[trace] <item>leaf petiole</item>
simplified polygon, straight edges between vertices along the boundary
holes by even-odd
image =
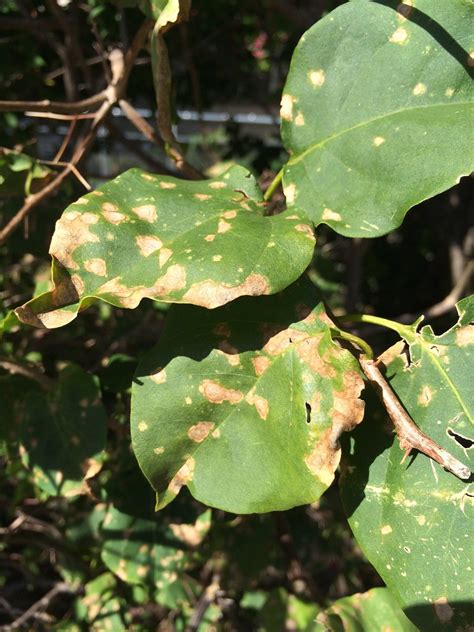
[[[336,328],[331,328],[331,333],[334,337],[343,339],[348,341],[354,344],[360,348],[368,359],[373,359],[374,355],[373,351],[369,344],[364,340],[357,336],[348,332],[343,331]]]
[[[368,314],[347,314],[339,318],[343,321],[346,321],[368,323],[384,327],[392,330],[396,332],[409,343],[415,342],[416,328],[423,318],[421,317],[411,325],[405,325],[401,323],[384,318]]]

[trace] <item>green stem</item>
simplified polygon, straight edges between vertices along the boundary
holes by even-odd
[[[340,320],[346,321],[368,323],[381,326],[392,330],[396,332],[408,342],[414,342],[415,338],[415,328],[419,321],[419,320],[413,325],[409,326],[384,318],[368,314],[347,314],[340,318]]]
[[[343,339],[348,341],[356,345],[361,349],[368,359],[373,359],[374,355],[373,350],[367,342],[355,335],[335,328],[331,328],[331,334],[335,337]]]
[[[283,175],[283,166],[278,173],[276,175],[266,191],[265,191],[264,195],[264,199],[265,201],[269,201],[273,195],[275,191],[279,185],[282,179]]]

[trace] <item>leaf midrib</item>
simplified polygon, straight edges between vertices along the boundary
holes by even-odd
[[[458,102],[430,104],[423,106],[418,106],[396,110],[390,112],[361,122],[357,124],[339,131],[312,145],[288,161],[286,167],[294,165],[300,162],[309,154],[315,151],[326,144],[336,139],[357,129],[370,125],[375,122],[401,114],[414,111],[425,110],[433,108],[444,108],[468,106],[473,104],[469,101],[456,101]]]

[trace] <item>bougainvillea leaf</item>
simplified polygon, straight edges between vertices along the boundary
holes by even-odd
[[[392,630],[396,632],[414,632],[418,630],[407,618],[388,589],[384,588],[376,588],[364,593],[360,593],[339,599],[323,612],[319,613],[316,618],[316,625],[311,629],[315,632],[384,632]]]
[[[78,367],[71,365],[62,370],[57,381],[50,390],[46,391],[37,383],[19,376],[9,377],[2,385],[2,395],[4,407],[2,414],[3,431],[12,445],[18,444],[24,465],[31,469],[35,484],[47,495],[73,496],[87,492],[86,481],[98,473],[102,466],[106,435],[106,415],[100,399],[99,389],[93,377]]]
[[[358,397],[364,385],[352,355],[331,338],[331,323],[320,300],[305,283],[298,283],[277,296],[245,299],[211,312],[189,307],[175,308],[169,313],[169,326],[161,342],[139,363],[132,392],[132,441],[139,464],[157,493],[159,509],[171,501],[185,483],[195,498],[206,504],[236,513],[264,512],[282,510],[316,500],[332,482],[340,456],[338,437],[361,421],[364,403]]]
[[[192,566],[196,548],[202,543],[211,525],[211,513],[208,509],[198,517],[194,524],[176,523],[168,521],[138,518],[119,512],[116,508],[110,507],[102,525],[103,542],[102,549],[102,559],[108,568],[123,581],[132,584],[140,584],[150,588],[154,591],[158,602],[169,607],[175,607],[180,600],[187,601],[186,588],[183,576]]]
[[[460,480],[424,455],[417,454],[401,464],[402,452],[392,434],[384,425],[381,411],[355,433],[353,446],[345,452],[342,482],[342,496],[350,524],[361,547],[412,621],[421,629],[433,631],[466,630],[471,622],[474,594],[472,578],[472,528],[474,491],[470,482]],[[459,322],[443,335],[434,335],[430,327],[425,327],[411,339],[409,350],[410,362],[399,343],[381,358],[386,365],[386,377],[415,423],[428,435],[461,461],[473,468],[474,425],[474,393],[472,385],[474,337],[474,302],[471,298],[458,303]]]
[[[22,321],[36,326],[57,327],[72,321],[79,310],[98,298],[120,307],[135,308],[144,297],[170,302],[188,303],[214,308],[243,295],[272,294],[286,287],[300,276],[310,262],[314,248],[314,235],[304,216],[293,210],[265,218],[262,199],[254,180],[243,167],[233,167],[219,179],[189,182],[170,177],[152,175],[138,169],[130,170],[70,205],[57,223],[50,248],[54,289],[37,297],[15,311]],[[254,198],[247,197],[249,190],[256,194]]]
[[[474,167],[472,143],[474,31],[471,27],[473,6],[467,0],[433,0],[371,2],[364,0],[345,4],[325,17],[304,34],[295,51],[282,98],[282,137],[291,156],[284,170],[283,182],[288,204],[297,204],[317,225],[323,221],[345,236],[373,237],[387,233],[400,225],[407,211],[414,205],[455,184],[462,175],[469,174]]]

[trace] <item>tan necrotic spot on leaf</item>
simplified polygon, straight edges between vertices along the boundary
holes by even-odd
[[[75,318],[75,314],[67,311],[56,310],[51,312],[39,313],[30,321],[33,324],[37,324],[36,320],[46,328],[51,329],[63,326],[70,323]],[[22,313],[22,318],[23,322],[29,322],[26,315],[25,317]]]
[[[159,257],[159,264],[162,268],[172,255],[173,254],[172,250],[167,248],[164,248],[160,250]]]
[[[304,116],[302,112],[299,112],[295,118],[294,122],[296,126],[304,126],[305,122]]]
[[[474,325],[469,325],[459,328],[456,332],[456,341],[457,345],[463,347],[468,345],[474,343]]]
[[[211,309],[219,306],[231,301],[240,296],[247,295],[254,296],[268,294],[270,288],[267,280],[264,276],[257,274],[252,274],[247,277],[244,282],[236,286],[230,286],[211,280],[204,281],[193,285],[185,294],[183,300]]]
[[[200,422],[189,427],[187,434],[190,439],[195,442],[200,443],[206,439],[214,428],[215,424],[212,422]]]
[[[329,208],[324,208],[322,216],[322,220],[341,221],[341,218],[342,219],[340,214],[336,212]]]
[[[454,614],[454,610],[450,605],[445,597],[440,597],[434,601],[433,606],[434,604],[435,613],[440,623],[444,624],[448,624],[451,620]]]
[[[171,493],[176,494],[178,493],[183,485],[185,485],[191,481],[194,473],[195,461],[193,457],[187,458],[187,460],[172,479],[168,487],[168,489]]]
[[[211,380],[207,379],[200,384],[199,389],[200,393],[210,402],[216,404],[221,404],[224,402],[228,402],[233,405],[239,403],[243,398],[242,392],[234,389],[227,388],[220,384]]]
[[[136,243],[142,256],[147,257],[152,254],[158,250],[163,246],[162,241],[158,238],[153,236],[145,235],[140,235],[135,238]]]
[[[163,454],[165,450],[164,447],[157,447],[153,449],[153,451],[155,455],[159,455]]]
[[[399,26],[391,36],[388,40],[392,43],[402,45],[406,43],[408,39],[408,34],[405,28]]]
[[[141,173],[140,176],[144,179],[148,181],[155,181],[156,178],[150,174],[146,173]]]
[[[433,395],[432,391],[429,386],[425,385],[426,386],[423,386],[422,390],[418,398],[418,402],[421,406],[425,407],[429,405],[432,399]]]
[[[156,206],[151,204],[143,205],[137,207],[133,207],[132,210],[139,218],[147,222],[152,223],[156,221],[157,217],[157,211]]]
[[[308,335],[307,333],[296,329],[289,328],[285,330],[279,331],[269,339],[263,348],[263,350],[270,355],[274,356],[279,354],[286,350],[291,344],[307,339]],[[271,328],[268,332],[271,333]]]
[[[269,409],[269,404],[267,399],[254,393],[254,388],[246,395],[246,401],[251,405],[255,406],[257,412],[261,419],[266,420],[268,415]]]
[[[90,227],[98,221],[99,217],[91,213],[76,214],[71,220],[70,214],[66,214],[58,220],[52,239],[50,249],[50,254],[56,258],[63,266],[72,270],[79,270],[79,265],[72,259],[72,255],[78,247],[87,243],[95,243],[99,242],[99,236],[91,232]]]
[[[329,486],[332,482],[334,478],[334,473],[339,464],[340,458],[340,449],[333,446],[331,437],[332,432],[330,427],[322,436],[313,449],[304,459],[305,463],[312,474],[316,476],[324,485]]]
[[[326,78],[324,70],[320,69],[316,70],[312,70],[308,72],[308,78],[311,84],[315,87],[321,87],[325,82],[325,78]]]
[[[282,120],[291,121],[293,118],[293,105],[296,101],[295,97],[289,94],[283,94],[281,101],[280,115]]]
[[[225,182],[221,181],[215,181],[210,183],[209,182],[209,187],[213,189],[221,189],[226,187],[227,186]]]
[[[260,356],[252,358],[252,363],[254,367],[257,376],[261,376],[269,367],[271,363],[269,358],[265,356]]]
[[[164,369],[159,369],[154,373],[150,374],[150,379],[151,379],[157,384],[162,384],[166,382],[166,370]]]
[[[392,528],[390,525],[386,525],[382,527],[381,528],[380,530],[382,535],[386,535],[391,533],[392,532]]]
[[[289,204],[293,204],[294,203],[296,199],[297,193],[296,185],[294,183],[290,183],[284,190],[287,203]]]
[[[214,241],[214,240],[216,236],[215,234],[209,234],[203,238],[205,239],[203,240],[210,242]]]
[[[125,220],[126,220],[126,215],[120,212],[116,211],[109,211],[107,210],[102,213],[105,219],[110,223],[111,223],[115,225],[119,224]]]
[[[172,523],[168,525],[175,537],[186,543],[190,546],[195,547],[200,545],[206,535],[207,529],[199,525],[181,524],[174,524]]]
[[[373,138],[372,144],[376,147],[378,147],[382,145],[387,140],[383,137],[381,136],[377,136]]]
[[[211,437],[215,439],[221,438],[220,437],[220,432],[219,428],[217,428],[211,433]]]
[[[236,217],[237,213],[237,211],[235,210],[228,210],[230,211],[226,211],[223,213],[223,217],[226,219],[232,219]]]
[[[140,421],[138,424],[138,428],[140,432],[145,432],[148,428],[149,427],[147,422],[144,421]]]
[[[447,88],[444,94],[449,98],[453,96],[455,91],[454,88]]]
[[[200,201],[204,201],[208,200],[212,198],[212,195],[209,194],[197,193],[195,195],[194,193],[194,198]]]
[[[414,86],[413,91],[413,95],[416,96],[420,96],[426,93],[427,89],[426,85],[420,82]]]
[[[224,233],[228,231],[231,227],[231,224],[222,219],[220,219],[218,224],[218,228],[217,232],[220,233]]]
[[[305,224],[298,224],[295,226],[295,230],[305,233],[307,237],[314,241],[315,239],[314,234],[312,229],[309,225]]]
[[[159,184],[160,188],[165,189],[174,189],[176,186],[176,184],[171,182],[161,181]]]
[[[84,263],[84,268],[89,272],[98,276],[106,276],[107,274],[106,262],[103,259],[97,258],[93,259],[87,260]]]
[[[222,255],[214,255],[212,258],[212,259],[214,262],[218,262],[222,260]]]

